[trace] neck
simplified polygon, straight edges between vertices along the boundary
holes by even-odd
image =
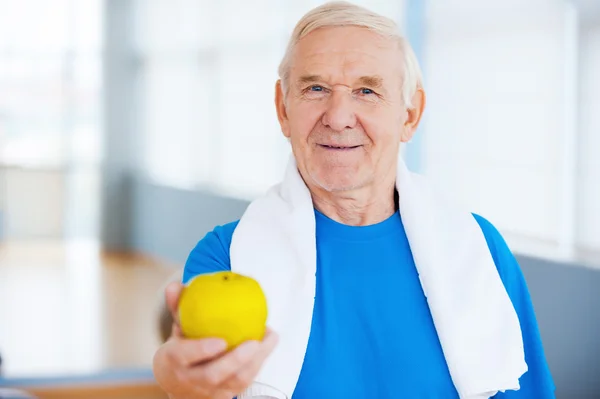
[[[387,219],[395,213],[398,201],[394,183],[372,188],[365,188],[353,191],[332,192],[328,192],[321,190],[311,190],[313,202],[316,209],[330,218],[340,223],[353,226],[362,226],[375,224]]]

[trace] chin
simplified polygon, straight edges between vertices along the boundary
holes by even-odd
[[[315,184],[324,190],[330,192],[338,192],[355,190],[368,184],[369,179],[361,179],[356,175],[343,174],[337,173],[333,174],[329,173],[316,173],[315,175],[311,174],[312,179]]]

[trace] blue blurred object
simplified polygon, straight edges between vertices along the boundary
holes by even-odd
[[[0,399],[36,399],[36,397],[29,394],[25,392],[20,390],[10,389],[0,388]]]
[[[98,372],[96,373],[66,376],[47,377],[9,378],[4,378],[0,375],[0,386],[7,387],[38,387],[42,386],[46,387],[55,386],[77,384],[119,383],[126,382],[154,382],[154,378],[152,370],[148,368],[134,369],[115,369]],[[1,395],[0,399],[4,399]]]

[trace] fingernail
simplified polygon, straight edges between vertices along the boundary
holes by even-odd
[[[274,332],[272,332],[267,338],[267,339],[270,343],[277,344],[279,339],[279,335]]]
[[[238,352],[239,356],[246,358],[247,357],[248,358],[254,355],[256,351],[259,344],[257,341],[247,341],[238,347]]]
[[[218,339],[210,340],[210,341],[207,346],[207,350],[211,355],[213,354],[217,354],[222,352],[227,348],[227,344],[224,340]]]

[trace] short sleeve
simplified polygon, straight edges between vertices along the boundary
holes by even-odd
[[[520,378],[520,389],[516,391],[509,391],[495,395],[494,398],[501,399],[510,399],[533,398],[544,399],[555,398],[554,392],[555,388],[551,374],[547,364],[533,306],[525,279],[516,259],[498,230],[488,221],[480,216],[474,215],[483,232],[502,281],[505,287],[518,316],[522,332],[525,354],[525,359],[529,370]]]
[[[214,230],[208,233],[198,242],[189,255],[184,268],[183,279],[183,283],[187,283],[192,278],[200,274],[231,270],[229,251],[233,233],[239,221],[216,227]]]

